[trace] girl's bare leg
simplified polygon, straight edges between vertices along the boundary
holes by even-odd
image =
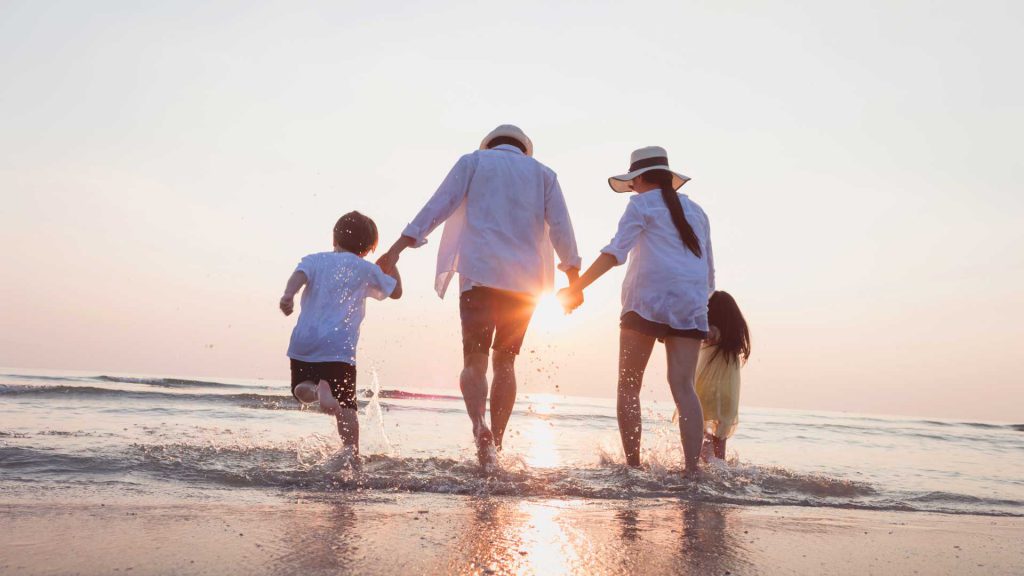
[[[679,424],[686,468],[685,475],[692,476],[698,474],[698,466],[703,438],[703,412],[694,385],[695,373],[701,342],[691,338],[667,337],[666,346],[668,365],[668,377],[671,391],[679,413]]]
[[[717,458],[724,460],[726,451],[726,443],[727,439],[715,437],[713,436],[714,449],[714,453]]]
[[[644,373],[653,349],[655,338],[623,328],[620,332],[620,347],[617,404],[617,414],[619,429],[627,464],[632,467],[639,467],[642,430],[641,410],[639,397]]]

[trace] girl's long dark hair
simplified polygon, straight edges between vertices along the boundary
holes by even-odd
[[[673,174],[667,170],[658,169],[643,173],[640,177],[645,181],[660,187],[662,196],[671,216],[673,222],[678,231],[685,246],[699,259],[702,255],[702,251],[698,238],[687,220],[679,198],[673,186]]]
[[[741,355],[743,363],[749,358],[751,347],[748,326],[737,304],[731,295],[723,291],[715,291],[709,299],[708,308],[708,323],[719,330],[719,338],[715,355],[724,354],[728,362],[739,362]]]

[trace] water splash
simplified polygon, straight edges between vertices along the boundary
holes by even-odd
[[[365,425],[361,426],[361,448],[363,453],[392,454],[392,445],[386,433],[383,418],[383,412],[380,401],[380,387],[379,376],[376,370],[371,370],[371,382],[370,391],[372,395],[365,409]]]

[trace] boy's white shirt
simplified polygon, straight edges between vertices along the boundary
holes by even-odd
[[[432,197],[402,233],[416,240],[416,248],[426,244],[426,238],[443,222],[444,228],[439,248],[434,290],[443,298],[454,274],[459,273],[462,292],[476,285],[537,295],[553,287],[554,251],[560,258],[559,268],[563,271],[581,266],[573,229],[562,192],[553,171],[511,145],[500,145],[492,149],[475,151],[460,158]]]
[[[371,297],[380,300],[389,298],[398,283],[377,266],[350,252],[325,252],[308,255],[302,259],[295,270],[306,274],[307,282],[301,297],[301,309],[298,320],[292,334],[287,354],[289,358],[309,362],[345,362],[354,366],[361,324],[365,316],[365,299]]]
[[[707,306],[709,295],[715,291],[715,274],[709,222],[705,212],[685,194],[678,193],[687,222],[691,225],[700,244],[702,257],[698,258],[684,244],[674,224],[660,191],[654,190],[632,196],[620,221],[616,235],[601,252],[612,255],[620,265],[630,258],[622,288],[622,314],[632,311],[651,321],[666,324],[680,330],[694,329],[708,331]]]

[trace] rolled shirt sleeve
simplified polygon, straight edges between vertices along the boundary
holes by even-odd
[[[548,225],[551,242],[560,260],[558,267],[561,271],[580,268],[582,263],[579,253],[572,224],[564,197],[555,174],[551,173],[545,191],[545,220]]]
[[[477,160],[471,153],[460,158],[448,174],[437,190],[412,221],[405,228],[401,234],[415,239],[414,247],[421,247],[427,243],[427,237],[456,211],[466,196],[469,184],[475,171]]]
[[[635,245],[638,237],[644,227],[644,217],[633,197],[627,206],[626,210],[620,220],[616,234],[609,244],[601,250],[601,253],[612,255],[616,260],[618,265],[625,263],[629,252]]]

